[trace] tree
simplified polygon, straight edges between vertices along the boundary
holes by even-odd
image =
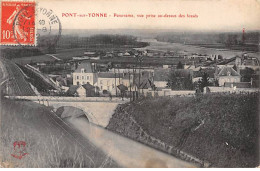
[[[203,92],[203,88],[210,85],[209,81],[209,77],[207,73],[205,71],[202,76],[202,79],[199,85],[201,92]]]
[[[171,71],[169,75],[168,80],[167,86],[169,87],[173,90],[189,90],[193,88],[193,86],[190,74],[188,74],[182,71],[176,70],[172,70],[174,71]]]
[[[184,67],[182,63],[181,62],[180,60],[179,63],[177,65],[177,69],[183,69]]]
[[[253,77],[254,73],[254,70],[250,68],[246,67],[243,71],[242,69],[240,73],[242,77],[242,82],[250,82],[252,77]]]

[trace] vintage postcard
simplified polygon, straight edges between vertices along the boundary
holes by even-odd
[[[179,168],[259,168],[259,122],[260,48],[260,0],[252,0],[109,0],[0,0],[0,7],[0,155],[0,168],[7,168]]]

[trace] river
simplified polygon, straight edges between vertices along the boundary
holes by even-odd
[[[209,48],[192,45],[188,45],[177,43],[162,42],[158,41],[155,39],[141,39],[138,41],[146,42],[150,43],[150,45],[146,47],[142,48],[137,48],[135,49],[144,50],[153,50],[165,52],[170,51],[172,51],[180,53],[184,53],[188,55],[191,55],[192,53],[205,54],[209,55],[214,54],[222,55],[225,59],[228,59],[237,56],[235,55],[241,56],[244,52],[236,50],[232,50],[226,49],[227,50],[213,48]],[[255,57],[259,59],[260,59],[260,52],[253,53],[251,52],[246,53],[251,57]]]
[[[86,138],[93,144],[104,152],[116,162],[120,165],[124,167],[171,167],[175,168],[186,167],[184,168],[191,167],[196,167],[194,164],[186,162],[152,148],[130,139],[119,135],[108,130],[98,126],[90,123],[80,118],[72,118],[67,120],[76,130]]]

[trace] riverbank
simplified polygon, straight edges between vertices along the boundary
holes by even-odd
[[[100,150],[92,144],[79,136],[78,134],[52,112],[51,109],[39,104],[29,101],[18,101],[2,98],[0,102],[1,130],[0,143],[1,148],[0,159],[0,167],[39,168],[51,167],[58,168],[67,168],[98,167],[119,167],[115,162],[108,157]],[[17,145],[18,143],[25,142],[25,147],[22,151],[23,156],[19,159],[13,156],[12,154],[17,154],[17,147],[14,151],[15,141]],[[18,152],[18,157],[21,155]],[[108,158],[110,162],[107,162]]]
[[[229,94],[224,95],[218,94],[214,95],[212,94],[199,97],[186,97],[170,98],[166,97],[150,98],[140,100],[119,106],[106,128],[115,132],[166,152],[169,153],[169,147],[174,147],[203,161],[209,162],[212,167],[256,167],[258,163],[258,94],[243,95]],[[155,137],[153,140],[148,137]]]

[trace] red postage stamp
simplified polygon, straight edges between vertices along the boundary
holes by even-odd
[[[36,39],[35,18],[35,8],[36,4],[35,1],[2,1],[1,4],[1,34],[0,44],[3,45],[30,45],[32,46],[36,44]]]

